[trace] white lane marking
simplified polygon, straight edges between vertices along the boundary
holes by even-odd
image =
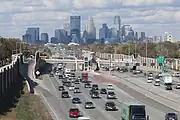
[[[57,91],[57,89],[53,83],[49,76],[47,76],[49,80],[52,85],[52,87],[53,87],[55,91],[53,92],[55,92],[55,96],[58,98],[59,97]]]
[[[46,98],[44,97],[43,93],[39,91],[40,95],[44,100],[45,102],[51,110],[56,120],[61,120],[63,119],[59,119],[63,117],[62,116],[59,118],[57,115],[55,109],[51,107],[51,106],[48,102]]]
[[[88,117],[89,117],[89,116],[80,105],[81,104],[75,104],[75,106],[77,106],[83,114],[84,117],[84,115]],[[56,76],[55,77],[56,81],[60,84],[62,84]],[[68,92],[71,97],[71,101],[73,98],[72,96],[74,95],[70,94],[71,92],[68,90],[70,92]],[[96,120],[96,119],[90,116],[91,120]],[[61,99],[60,96],[59,99]]]

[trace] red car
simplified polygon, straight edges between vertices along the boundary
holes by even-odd
[[[69,117],[72,118],[76,118],[80,117],[80,112],[78,108],[71,108],[69,111]]]

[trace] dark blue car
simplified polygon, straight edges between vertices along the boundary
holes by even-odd
[[[78,97],[74,98],[73,97],[72,102],[74,104],[80,104],[81,102],[80,98],[76,98]]]

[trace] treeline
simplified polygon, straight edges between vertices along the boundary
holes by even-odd
[[[170,58],[180,58],[180,43],[162,42],[164,43],[150,43],[152,42],[144,43],[131,43],[133,42],[126,44],[96,44],[80,46],[78,46],[82,49],[88,50],[96,52],[109,53],[125,54],[129,55],[127,54],[133,55],[131,54],[137,53],[141,56],[145,56],[155,58],[161,55]]]
[[[7,63],[11,62],[11,55],[17,53],[21,52],[20,51],[25,55],[27,56],[31,54],[34,54],[36,50],[37,50],[42,46],[38,45],[32,45],[26,44],[20,40],[15,38],[0,38],[0,66],[4,65],[5,64],[9,64]]]

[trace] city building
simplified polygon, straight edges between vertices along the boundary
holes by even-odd
[[[82,38],[83,44],[87,44],[88,37],[88,33],[85,29],[82,36]]]
[[[87,29],[88,37],[87,44],[91,44],[95,42],[96,38],[96,29],[93,21],[93,17],[89,17],[88,26],[88,31]]]
[[[115,16],[114,19],[114,27],[115,25],[114,29],[115,28],[117,32],[117,42],[120,43],[122,38],[121,31],[121,21],[120,16]]]
[[[35,44],[39,42],[39,28],[29,28],[26,30],[26,34],[30,35],[31,37],[31,41],[30,39],[31,44]]]
[[[55,38],[57,39],[58,43],[64,43],[67,39],[67,31],[63,29],[56,29],[55,32]]]
[[[132,40],[133,42],[135,39],[134,29],[133,31],[131,26],[130,28],[127,36],[127,41],[131,40],[130,41]]]
[[[123,25],[121,29],[121,42],[127,42],[128,40],[128,34],[130,29],[130,25]]]
[[[53,37],[51,37],[51,43],[57,44],[58,42],[57,38]]]
[[[171,35],[167,32],[165,32],[164,39],[164,43],[165,41],[174,42],[172,35]]]
[[[146,39],[146,37],[145,32],[141,32],[141,37],[140,38],[142,41]]]
[[[138,32],[136,32],[135,35],[135,39],[136,41],[139,40],[138,36]]]
[[[99,29],[99,39],[101,42],[101,43],[106,41],[107,38],[109,38],[109,29],[107,25],[108,24],[103,23],[105,24],[102,24],[102,28]]]
[[[41,33],[41,41],[45,42],[43,43],[48,43],[49,42],[49,38],[48,33]]]
[[[63,24],[63,28],[66,32],[67,30],[67,34],[69,37],[70,33],[70,24],[69,23],[65,23]]]
[[[22,40],[27,43],[32,43],[31,40],[31,35],[27,34],[26,34],[22,36]]]
[[[70,16],[70,36],[73,37],[74,37],[75,34],[78,40],[78,43],[80,43],[80,41],[81,33],[80,35],[81,29],[81,17],[79,16]]]

